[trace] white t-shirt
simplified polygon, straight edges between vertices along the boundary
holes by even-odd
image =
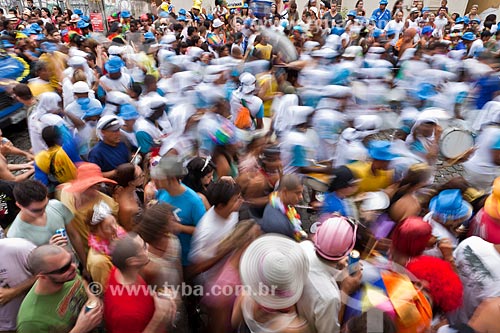
[[[407,20],[408,24],[408,28],[416,28],[417,30],[418,26],[418,22],[417,20],[413,21],[409,19]]]
[[[478,38],[472,43],[471,47],[467,56],[470,57],[475,57],[475,53],[480,50],[483,49],[484,45],[482,40]]]
[[[444,31],[445,26],[448,24],[448,20],[444,15],[441,19],[439,16],[437,16],[434,22],[437,30]]]
[[[391,41],[391,45],[394,46],[395,46],[399,38],[399,36],[404,27],[404,23],[403,21],[397,22],[396,20],[392,20],[388,22],[384,29],[386,32],[392,29],[393,30],[396,32],[395,36]]]
[[[338,320],[338,316],[341,306],[341,299],[339,287],[336,281],[336,276],[341,272],[321,262],[318,258],[312,241],[305,241],[300,243],[301,247],[307,255],[310,266],[308,276],[304,284],[304,289],[301,297],[297,304],[297,308],[300,315],[306,318],[311,332],[323,333],[326,332],[340,332],[340,326]]]
[[[202,217],[196,227],[192,237],[191,246],[191,251],[189,255],[191,262],[198,263],[208,260],[216,256],[218,244],[225,238],[232,233],[233,230],[238,221],[239,215],[237,212],[233,212],[227,219],[225,219],[216,213],[214,207],[212,207]],[[217,274],[217,273],[224,264],[225,260],[222,260],[203,274],[203,280],[208,281]]]
[[[19,238],[5,238],[0,240],[0,252],[4,258],[9,259],[0,261],[0,288],[13,288],[20,284],[32,276],[27,263],[30,252],[37,246],[25,239]],[[18,312],[25,295],[22,294],[0,307],[0,331],[16,331],[16,321]]]
[[[242,105],[242,99],[243,99],[253,118],[257,119],[258,118],[263,118],[263,101],[258,97],[251,94],[245,94],[240,91],[240,89],[236,89],[238,90],[233,91],[230,101],[231,113],[233,121],[235,120],[240,109]],[[253,124],[251,128],[254,128]]]
[[[101,82],[108,88],[112,90],[110,91],[118,91],[129,94],[127,90],[130,88],[132,81],[130,75],[122,72],[120,78],[116,80],[111,79],[107,76],[103,76],[100,78],[100,82]]]

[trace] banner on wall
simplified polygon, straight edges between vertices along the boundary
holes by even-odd
[[[90,13],[90,18],[94,33],[95,32],[104,32],[104,26],[103,17],[101,13]]]

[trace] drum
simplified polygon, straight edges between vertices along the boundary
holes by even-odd
[[[311,173],[306,175],[305,176],[304,184],[308,186],[314,190],[318,192],[326,192],[328,189],[331,177],[331,176],[327,174],[315,173]]]
[[[473,133],[467,130],[462,129],[454,127],[450,127],[443,131],[441,135],[440,142],[440,151],[442,155],[446,158],[450,159],[454,159],[459,157],[474,147],[474,137]]]

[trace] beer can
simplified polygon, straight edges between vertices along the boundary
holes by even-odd
[[[88,312],[93,309],[97,307],[98,306],[98,302],[95,300],[89,300],[85,305],[85,312]]]
[[[55,232],[56,235],[60,235],[66,238],[67,238],[67,234],[65,228],[60,228],[61,229],[57,229]]]
[[[359,251],[353,249],[349,255],[348,263],[349,273],[349,274],[354,275],[359,269],[359,265],[360,255]]]

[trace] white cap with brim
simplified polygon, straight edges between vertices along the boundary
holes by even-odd
[[[82,94],[91,92],[90,91],[90,89],[87,83],[88,82],[81,81],[79,81],[73,84],[73,93]]]
[[[122,92],[118,91],[111,91],[106,94],[106,102],[109,103],[121,105],[124,104],[130,104],[131,100],[130,96]]]
[[[177,39],[175,35],[173,34],[166,34],[168,35],[163,36],[160,42],[160,44],[170,44],[174,43]]]
[[[221,20],[217,18],[217,19],[214,20],[212,24],[214,28],[218,28],[224,25],[224,24]]]
[[[388,208],[390,204],[390,200],[387,194],[383,191],[379,191],[377,192],[369,192],[365,193],[363,200],[360,207],[363,211],[367,211],[384,210]]]
[[[118,131],[121,127],[123,124],[123,120],[116,116],[112,115],[106,115],[102,117],[101,117],[98,122],[96,126],[96,133],[99,139],[103,140],[102,132],[103,130],[112,131]]]
[[[121,55],[123,53],[124,49],[124,47],[116,45],[111,45],[108,49],[108,54],[111,55]]]
[[[81,56],[73,56],[69,58],[67,64],[69,65],[67,66],[74,67],[83,66],[87,63],[87,59]]]
[[[302,294],[305,280],[309,270],[309,262],[305,253],[297,242],[283,236],[275,234],[267,234],[257,239],[250,244],[243,254],[240,263],[240,272],[242,281],[250,290],[250,297],[257,303],[265,308],[274,309],[285,309],[290,307],[297,303]],[[262,286],[267,286],[271,291],[267,293],[262,292]]]

